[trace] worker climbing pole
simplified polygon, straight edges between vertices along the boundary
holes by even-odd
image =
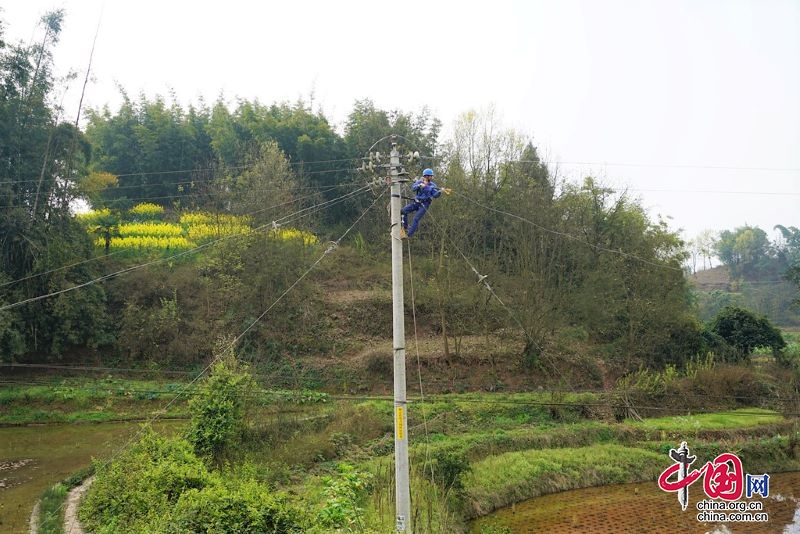
[[[451,190],[446,188],[439,188],[433,180],[434,174],[433,169],[427,168],[422,172],[422,177],[414,182],[411,188],[415,195],[413,201],[404,206],[401,211],[401,237],[404,238],[413,236],[416,231],[421,220],[427,212],[433,200],[440,197],[442,193],[450,194]],[[408,215],[417,212],[410,226],[408,224]]]
[[[451,190],[438,187],[433,180],[433,169],[424,169],[421,178],[415,181],[411,189],[417,194],[411,203],[402,208],[403,186],[408,180],[408,173],[401,167],[401,155],[398,150],[396,136],[391,138],[391,150],[388,164],[384,163],[385,154],[371,153],[360,169],[366,171],[388,168],[387,182],[390,187],[390,212],[392,255],[393,340],[394,404],[395,468],[396,532],[412,533],[409,474],[408,443],[408,408],[406,382],[406,366],[403,267],[403,239],[413,235],[434,198],[438,198],[442,193],[449,194]],[[419,159],[419,152],[409,152],[402,157],[410,162]],[[416,216],[406,232],[408,214],[414,212]]]

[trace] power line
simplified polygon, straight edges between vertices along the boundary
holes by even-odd
[[[565,378],[553,361],[551,357],[545,353],[539,343],[530,334],[521,321],[518,316],[497,294],[487,280],[488,275],[482,275],[475,267],[466,256],[455,244],[452,239],[448,236],[448,240],[453,248],[457,251],[469,266],[478,279],[478,283],[483,285],[489,293],[506,311],[522,331],[525,336],[526,342],[533,344],[540,356],[544,357],[552,367],[570,387],[574,392],[574,389]],[[437,221],[437,226],[441,227]]]
[[[371,185],[367,185],[334,199],[322,202],[318,204],[300,210],[283,218],[277,220],[275,223],[284,224],[288,224],[319,211],[323,208],[330,207],[334,205],[339,204],[360,194],[371,188]]]
[[[213,240],[193,248],[173,255],[123,269],[116,271],[74,286],[46,294],[33,297],[9,304],[0,307],[0,311],[15,308],[33,302],[60,295],[98,283],[102,282],[120,275],[153,265],[170,261],[174,259],[194,253],[204,249],[219,242],[237,236],[231,235]],[[275,227],[278,222],[268,223],[255,228],[254,231]],[[372,185],[367,185],[354,192],[348,193],[347,197],[366,191]]]
[[[65,289],[30,298],[0,307],[0,311],[15,308],[30,303],[60,295],[105,281],[120,275],[153,265],[166,262],[201,250],[210,246],[223,239],[230,237],[230,235],[217,240],[209,242],[191,249],[178,253],[168,257],[155,260],[142,264],[137,265],[114,272]]]
[[[646,192],[669,193],[694,194],[739,194],[751,196],[756,195],[760,195],[789,196],[800,195],[800,192],[794,192],[753,191],[716,190],[694,190],[672,189],[642,189],[620,188],[609,188],[613,191],[618,192]]]
[[[372,204],[366,209],[362,213],[356,220],[342,235],[339,239],[331,243],[319,259],[307,270],[291,285],[257,318],[237,336],[236,336],[227,347],[231,350],[241,338],[256,324],[286,295],[317,265],[321,262],[324,257],[337,248],[340,242],[376,203],[380,197],[376,197]],[[182,387],[165,406],[164,406],[152,417],[148,421],[148,425],[151,425],[161,417],[161,414],[165,414],[170,407],[194,384],[214,365],[219,358],[218,354],[187,384]],[[137,438],[144,432],[143,427],[135,434],[115,453],[104,463],[106,467],[117,457]],[[367,188],[372,187],[369,184]]]
[[[221,167],[215,166],[197,167],[189,169],[156,170],[152,171],[133,172],[117,174],[106,171],[100,172],[107,172],[116,178],[127,178],[160,175],[195,173],[203,174],[220,170],[245,170],[257,167],[260,163],[253,163],[248,165],[230,166]],[[289,166],[303,166],[327,163],[354,162],[358,162],[360,158],[348,158],[344,159],[336,159],[311,161],[289,162]],[[344,168],[321,171],[303,171],[302,175],[323,173],[344,172],[348,171],[351,172],[358,169]],[[0,181],[0,185],[8,185],[28,183],[38,183],[38,179],[22,180]],[[207,179],[198,178],[186,183],[218,180],[218,178],[211,177]]]
[[[431,404],[438,402],[444,402],[452,404],[474,404],[492,406],[510,406],[543,407],[557,406],[577,408],[586,407],[620,407],[624,405],[610,401],[605,401],[600,398],[593,400],[556,400],[525,398],[530,396],[541,397],[566,394],[607,396],[616,394],[615,390],[594,390],[590,389],[572,390],[555,388],[528,392],[506,393],[468,392],[464,394],[451,394],[429,393],[410,399],[416,402]],[[97,390],[106,390],[119,386],[132,393],[160,395],[174,395],[176,390],[167,388],[140,386],[133,384],[100,384],[93,388]],[[712,394],[695,391],[681,396],[689,400],[707,401],[716,399],[718,400],[749,401],[752,397],[745,395]],[[347,401],[362,401],[366,400],[393,401],[390,395],[346,395],[325,393],[326,398]],[[2,383],[8,386],[28,387],[52,385],[50,381],[17,381],[3,380]],[[57,370],[74,369],[70,366],[46,366],[34,364],[0,364],[0,367],[49,368]],[[730,415],[767,416],[775,415],[751,411],[745,409],[738,409]],[[253,374],[254,378],[295,378],[281,373],[272,374]],[[644,406],[643,408],[661,411],[675,411],[675,407],[657,406]],[[242,398],[261,398],[258,394],[233,393]],[[93,372],[115,370],[114,368],[86,367]],[[349,382],[347,378],[332,378],[326,382],[333,383]],[[426,380],[430,383],[450,384],[450,380]],[[195,375],[187,371],[171,371],[176,374]],[[284,390],[265,390],[266,393],[279,393]],[[468,395],[480,393],[482,398],[473,398]],[[708,413],[717,413],[698,411],[692,408],[693,414]],[[180,395],[195,394],[184,390]],[[388,384],[389,380],[385,379],[381,381]]]
[[[483,204],[463,194],[453,191],[456,195],[474,204],[487,210],[514,218],[531,225],[543,231],[572,240],[590,247],[602,252],[617,254],[634,260],[643,263],[657,267],[676,271],[683,272],[683,268],[671,266],[665,263],[660,263],[645,259],[618,249],[612,249],[599,245],[590,243],[585,240],[567,233],[551,229],[541,225],[521,216]]]
[[[719,165],[676,164],[654,163],[611,162],[563,161],[555,161],[550,164],[539,160],[514,160],[513,163],[534,163],[548,165],[598,166],[621,167],[667,168],[676,169],[695,169],[718,170],[746,171],[783,172],[800,173],[800,168],[764,167],[731,166]]]
[[[118,198],[106,199],[101,203],[107,206],[115,204],[121,204],[142,201],[148,201],[178,199],[207,198],[215,193],[201,192],[190,192],[182,193],[178,192],[173,194],[144,197],[129,197],[125,196]],[[306,186],[295,188],[296,191],[310,190],[324,192],[338,188],[349,187],[353,187],[352,183],[338,184],[312,186]],[[284,188],[274,187],[257,187],[248,189],[248,194],[259,193],[267,193],[273,191],[284,191]],[[27,206],[18,204],[0,206],[0,208],[8,209]],[[134,189],[140,187],[151,187],[149,186],[125,186]],[[160,184],[155,187],[162,187]],[[76,197],[77,200],[82,197]]]
[[[231,344],[233,346],[279,302],[305,278],[326,256],[337,248],[342,240],[361,220],[366,214],[377,202],[379,198],[376,198],[370,206],[362,212],[362,213],[350,227],[344,232],[340,238],[330,244],[319,258],[292,284],[260,315],[242,332],[235,338]]]
[[[161,188],[166,187],[182,186],[186,185],[190,186],[194,184],[205,184],[213,182],[219,182],[219,179],[209,178],[211,179],[198,179],[174,182],[142,184],[121,185],[108,187],[105,191],[114,192],[126,189],[133,189],[159,187]],[[319,185],[304,184],[295,188],[298,189],[302,189],[331,188],[347,186],[353,184],[343,184]],[[336,172],[338,171],[319,171],[320,173]]]
[[[116,251],[105,255],[94,257],[65,266],[34,274],[15,280],[2,283],[0,287],[17,283],[30,279],[67,269],[80,265],[104,259],[117,254],[123,253],[125,251]],[[317,193],[314,193],[267,207],[240,214],[245,217],[250,216],[269,210],[274,209],[314,197]],[[335,203],[336,199],[332,201],[327,201],[322,204],[327,204],[331,202]],[[346,195],[347,197],[352,196],[352,192]],[[301,212],[310,208],[303,208]]]

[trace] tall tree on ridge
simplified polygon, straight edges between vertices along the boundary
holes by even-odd
[[[60,113],[48,103],[54,86],[53,67],[53,49],[58,41],[64,14],[63,9],[45,14],[41,20],[43,35],[40,41],[30,46],[4,44],[0,49],[0,206],[0,268],[9,281],[0,288],[0,302],[10,304],[75,286],[91,277],[91,272],[80,262],[92,254],[90,239],[71,216],[71,205],[79,193],[79,185],[86,176],[90,153],[89,145],[74,125],[60,120]],[[37,300],[5,310],[6,329],[0,336],[0,352],[7,358],[26,352],[57,354],[69,346],[95,344],[103,335],[104,293],[100,287],[91,287],[80,297],[68,292],[55,299]],[[75,266],[66,270],[61,267],[71,264]]]

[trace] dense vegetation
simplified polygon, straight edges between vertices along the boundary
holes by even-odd
[[[255,387],[236,367],[246,361],[271,386],[311,387],[346,393],[379,391],[392,369],[381,343],[391,337],[388,237],[382,167],[392,134],[403,152],[420,152],[423,161],[402,163],[412,176],[423,166],[436,168],[436,180],[454,191],[436,202],[410,246],[406,304],[415,330],[438,343],[417,364],[444,371],[425,385],[437,391],[533,389],[540,385],[612,391],[602,402],[607,421],[653,415],[646,410],[755,406],[796,397],[800,376],[800,353],[763,315],[778,310],[790,325],[800,279],[798,230],[781,226],[784,242],[772,247],[759,229],[746,228],[720,234],[714,249],[738,282],[769,275],[789,297],[769,309],[746,310],[733,287],[706,307],[714,312],[702,320],[685,268],[690,249],[663,221],[652,221],[636,201],[589,176],[580,184],[558,181],[529,137],[503,127],[492,114],[464,113],[449,139],[440,139],[441,123],[425,109],[416,114],[378,109],[368,100],[355,102],[341,133],[304,102],[265,105],[254,100],[183,107],[160,98],[125,99],[119,110],[89,110],[85,124],[65,122],[53,98],[52,55],[64,13],[55,12],[43,17],[43,38],[29,47],[0,41],[0,355],[3,364],[99,364],[111,370],[188,370],[198,378],[211,368],[213,379],[191,404],[192,423],[185,437],[173,440],[149,434],[123,454],[135,473],[117,464],[104,466],[85,518],[99,531],[114,531],[123,523],[144,531],[169,525],[191,530],[198,523],[290,532],[313,523],[347,531],[355,520],[384,527],[391,496],[380,492],[389,476],[384,421],[389,404],[361,406],[349,412],[347,431],[329,432],[319,445],[298,424],[296,440],[274,440],[271,429],[242,425],[244,386]],[[536,433],[477,435],[462,441],[445,437],[444,422],[455,411],[446,402],[430,414],[444,444],[435,454],[436,474],[416,473],[417,489],[432,497],[427,519],[440,525],[483,510],[488,473],[499,471],[493,461],[526,463]],[[530,423],[573,419],[600,433],[587,422],[594,404],[580,398],[539,398],[529,392],[525,411],[502,410],[502,416]],[[309,452],[300,475],[278,459],[266,469],[246,461],[254,449],[264,454],[274,444]],[[577,434],[568,435],[548,465],[578,465],[587,454]],[[318,490],[312,516],[284,490],[295,484]],[[103,488],[147,502],[139,508],[102,501]],[[375,460],[333,469],[326,462],[346,458],[350,447]],[[795,459],[796,433],[769,446]],[[629,458],[642,463],[667,443],[648,444]],[[766,349],[770,354],[757,370],[727,364],[750,363]],[[607,446],[590,452],[601,457],[629,454]],[[368,155],[379,166],[373,174],[357,170]],[[609,435],[625,445],[627,427]],[[76,207],[86,204],[92,212],[77,216]],[[488,459],[500,450],[517,455]],[[357,425],[366,438],[355,443]]]
[[[763,359],[751,369],[707,362],[686,372],[643,373],[609,393],[550,392],[437,395],[416,402],[410,423],[415,532],[464,532],[465,520],[543,493],[595,485],[654,480],[666,465],[668,450],[687,437],[703,462],[722,452],[735,451],[749,470],[772,473],[800,468],[800,438],[794,418],[798,404],[785,404],[788,384],[766,372],[775,364]],[[206,380],[183,386],[177,404],[192,406],[191,420],[182,432],[166,438],[145,426],[128,448],[93,464],[94,480],[79,514],[93,532],[146,532],[201,531],[211,525],[219,532],[386,532],[393,524],[392,487],[391,400],[374,399],[286,396],[254,388],[248,369],[229,354],[221,356]],[[610,408],[621,407],[620,395],[645,395],[649,418],[613,420]],[[59,486],[47,494],[56,503],[65,490]],[[57,506],[43,515],[48,522],[59,517]],[[136,383],[118,382],[120,388],[137,390]],[[753,408],[762,403],[779,409]]]
[[[207,360],[216,338],[239,334],[269,307],[269,319],[245,331],[241,341],[243,355],[260,363],[311,354],[326,355],[356,349],[332,324],[318,284],[359,268],[379,273],[387,258],[385,214],[372,207],[383,192],[355,168],[380,139],[394,133],[406,150],[418,150],[455,194],[437,204],[414,247],[417,263],[418,313],[444,335],[448,354],[465,334],[513,331],[520,344],[520,364],[530,369],[554,354],[554,341],[565,328],[600,350],[622,372],[642,366],[682,365],[707,349],[683,267],[687,253],[683,242],[661,222],[650,221],[640,204],[588,177],[582,184],[558,183],[527,137],[497,124],[492,114],[465,113],[450,140],[439,140],[440,123],[425,110],[416,114],[379,110],[369,101],[356,102],[341,134],[303,102],[266,105],[241,99],[233,110],[222,102],[185,109],[160,99],[125,100],[120,110],[89,110],[85,129],[63,122],[58,108],[50,104],[53,89],[52,58],[63,14],[57,11],[43,18],[44,38],[32,46],[5,44],[2,49],[2,220],[2,285],[0,289],[0,345],[4,362],[79,362],[98,359],[128,365],[195,365]],[[719,256],[744,272],[763,265],[763,238],[751,251],[726,234],[719,239]],[[229,225],[213,239],[199,240],[183,222],[199,213]],[[788,276],[797,259],[796,228],[790,227],[774,275]],[[318,242],[262,239],[277,227],[308,232]],[[155,243],[139,224],[153,215],[160,208],[159,232],[179,232]],[[319,261],[329,250],[331,239],[358,252]],[[73,213],[78,202],[89,202],[95,213],[89,226]],[[311,266],[319,264],[323,275],[296,283]],[[492,286],[475,285],[478,271]],[[500,298],[485,300],[486,286]]]
[[[710,320],[725,306],[743,307],[768,317],[772,322],[785,326],[800,326],[800,316],[796,289],[800,280],[797,275],[800,258],[800,229],[794,226],[787,227],[779,225],[773,229],[778,237],[771,241],[765,231],[757,227],[746,226],[724,231],[717,235],[701,235],[691,241],[690,248],[696,269],[698,258],[702,256],[704,267],[708,258],[716,256],[722,264],[711,271],[721,271],[715,276],[702,276],[710,282],[698,293],[698,312],[702,320]]]

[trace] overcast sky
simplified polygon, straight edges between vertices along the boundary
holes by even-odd
[[[654,221],[660,215],[689,239],[707,229],[716,231],[748,225],[760,227],[774,238],[773,225],[800,226],[800,0],[624,0],[417,1],[392,2],[311,0],[202,2],[178,0],[5,0],[0,5],[6,40],[28,42],[41,32],[36,23],[46,11],[64,7],[66,15],[55,61],[59,72],[76,71],[81,74],[64,94],[64,106],[73,121],[96,33],[97,37],[84,107],[118,106],[120,85],[131,97],[175,94],[181,104],[240,98],[266,103],[306,100],[339,125],[357,100],[371,98],[379,108],[416,112],[426,105],[449,127],[460,113],[494,106],[505,126],[532,136],[541,153],[570,181],[591,173],[641,199]]]

